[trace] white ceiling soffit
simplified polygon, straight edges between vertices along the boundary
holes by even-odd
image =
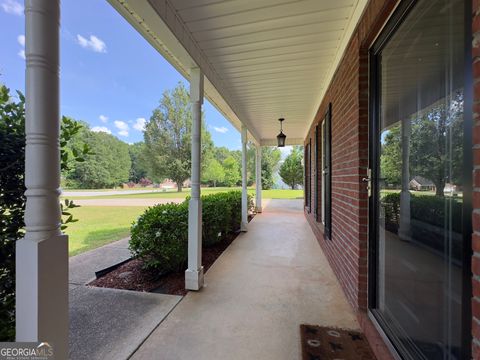
[[[283,123],[288,145],[302,144],[344,51],[368,0],[151,0],[108,0],[175,68],[188,78],[190,69],[198,64],[205,74],[205,88],[206,96],[238,130],[243,122],[257,143],[264,145],[275,145],[279,127],[278,118],[283,117],[287,120]]]

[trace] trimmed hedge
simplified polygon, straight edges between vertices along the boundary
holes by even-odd
[[[169,203],[157,205],[146,210],[131,227],[131,238],[129,246],[134,256],[144,259],[145,268],[165,273],[182,270],[186,267],[188,247],[188,208],[189,198],[180,204]],[[226,192],[202,196],[203,247],[208,247],[216,244],[225,238],[227,234],[239,230],[241,222],[241,191],[236,191]],[[252,196],[248,196],[249,211],[253,210]]]
[[[417,220],[422,221],[431,225],[443,228],[445,227],[445,213],[451,215],[452,225],[452,231],[462,233],[462,200],[458,198],[411,194],[411,205],[410,203],[411,218]],[[386,225],[398,229],[400,214],[400,193],[389,193],[381,197],[381,203],[384,211]]]
[[[158,269],[163,273],[174,271],[178,271],[184,268],[187,259],[188,243],[188,204],[185,202],[180,204],[170,203],[157,205],[146,210],[131,227],[131,238],[129,244],[130,249],[135,257],[141,257],[144,261],[144,265],[146,269]]]

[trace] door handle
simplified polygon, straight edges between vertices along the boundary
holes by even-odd
[[[372,193],[371,188],[372,190],[372,183],[371,170],[370,167],[367,171],[367,177],[362,178],[362,182],[366,182],[367,184],[367,188],[369,198],[370,197]]]

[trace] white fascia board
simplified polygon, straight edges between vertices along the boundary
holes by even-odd
[[[207,60],[179,18],[168,0],[157,1],[139,0],[107,0],[162,56],[188,80],[190,76],[190,68],[199,67],[205,75],[205,96],[220,113],[240,132],[242,123],[247,127],[249,140],[258,145],[260,137],[247,119],[240,119],[237,115],[234,104],[224,86],[222,81],[209,64]]]

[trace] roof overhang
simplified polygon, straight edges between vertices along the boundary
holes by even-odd
[[[108,0],[121,15],[186,78],[190,78],[190,68],[199,67],[205,75],[205,96],[232,124],[239,131],[243,123],[248,129],[249,139],[258,145],[275,146],[279,117],[287,118],[284,125],[288,145],[302,144],[323,97],[368,0],[305,0],[301,1],[283,0],[262,0],[256,1],[234,0],[225,1],[211,0]]]

